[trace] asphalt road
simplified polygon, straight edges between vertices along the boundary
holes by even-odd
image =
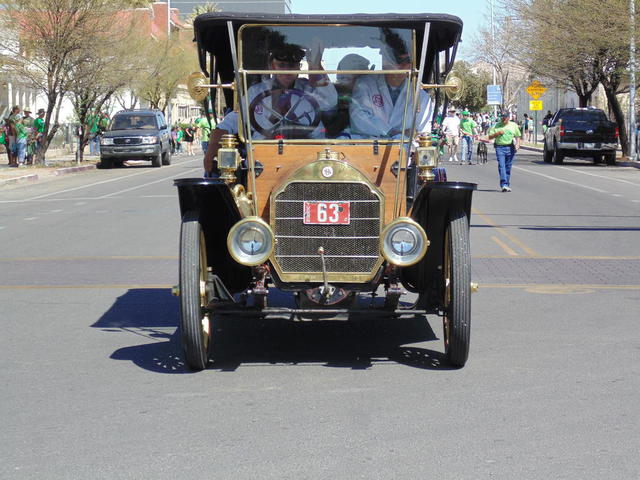
[[[478,182],[471,222],[473,277],[481,286],[473,298],[471,354],[466,368],[452,371],[443,360],[440,319],[366,322],[239,322],[226,326],[226,360],[194,375],[185,368],[176,331],[179,311],[169,287],[177,282],[179,214],[174,178],[200,175],[198,157],[175,156],[173,165],[155,169],[146,166],[94,171],[0,190],[0,313],[0,386],[0,479],[414,479],[640,479],[640,331],[640,169],[596,166],[577,160],[561,166],[542,164],[540,154],[521,152],[512,175],[512,193],[499,193],[495,158],[491,152],[487,166],[447,165],[449,179]]]

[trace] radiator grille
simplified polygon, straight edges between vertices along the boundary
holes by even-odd
[[[114,138],[114,144],[117,145],[139,145],[143,142],[142,141],[141,137],[121,137],[117,138]]]
[[[332,183],[294,182],[287,186],[275,199],[274,233],[277,239],[275,257],[284,273],[322,272],[322,266],[318,252],[320,246],[324,247],[327,272],[367,273],[372,271],[379,258],[380,210],[380,198],[364,183]],[[307,225],[303,223],[304,201],[333,201],[350,202],[350,225]]]

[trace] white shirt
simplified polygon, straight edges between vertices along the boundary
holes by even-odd
[[[336,108],[338,95],[332,83],[322,86],[313,87],[307,78],[297,78],[292,88],[302,91],[314,98],[318,103],[320,111],[314,113],[318,116],[321,112]],[[269,118],[273,113],[266,106],[269,97],[265,97],[264,102],[257,102],[253,113],[257,123],[266,128],[274,124]],[[274,78],[268,78],[250,87],[248,91],[249,99],[249,105],[260,94],[264,92],[283,88],[274,83]],[[300,118],[303,124],[309,118],[304,116],[312,107],[308,101],[303,100],[299,102],[300,96],[292,95],[292,113]],[[218,125],[218,129],[223,129],[232,134],[238,134],[238,113],[232,110]],[[324,127],[321,121],[309,137],[313,138],[324,138]],[[252,139],[263,139],[266,137],[252,128]]]
[[[356,138],[400,138],[401,134],[405,105],[407,82],[403,83],[395,104],[393,103],[385,76],[381,75],[363,75],[358,78],[355,84],[350,109],[350,120],[352,136]],[[431,126],[430,121],[433,111],[433,104],[430,97],[425,91],[420,90],[418,110],[416,117],[416,133],[430,132]],[[411,107],[408,107],[405,128],[410,130],[413,113]],[[413,105],[413,92],[409,93],[409,105]]]
[[[446,116],[442,123],[442,128],[445,135],[455,136],[459,136],[460,130],[459,131],[460,119],[455,115],[451,116]]]

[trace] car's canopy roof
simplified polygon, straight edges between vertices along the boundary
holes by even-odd
[[[426,22],[430,24],[426,65],[430,66],[438,53],[453,48],[452,56],[447,55],[447,63],[451,65],[455,56],[455,48],[460,39],[463,25],[462,20],[452,15],[419,13],[420,14],[341,14],[319,15],[285,14],[280,15],[230,12],[215,12],[199,15],[194,22],[195,41],[197,41],[200,64],[203,71],[208,72],[209,67],[206,63],[206,51],[217,58],[217,70],[224,82],[233,80],[233,68],[229,35],[227,22],[232,22],[235,38],[240,27],[246,24],[300,25],[307,24],[311,25],[334,24],[412,29],[416,31],[417,51],[421,52],[422,42]],[[431,68],[426,68],[422,79],[427,80],[431,75]]]

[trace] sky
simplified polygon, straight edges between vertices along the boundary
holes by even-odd
[[[464,25],[463,30],[462,42],[458,51],[457,59],[467,59],[473,49],[472,42],[475,35],[479,28],[489,22],[490,10],[490,0],[451,0],[447,2],[430,0],[295,0],[291,0],[291,13],[311,14],[315,13],[319,14],[376,13],[441,13],[454,15],[462,19]]]

